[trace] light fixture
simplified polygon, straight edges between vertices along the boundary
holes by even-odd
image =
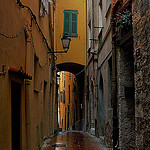
[[[61,39],[64,51],[65,50],[67,49],[68,51],[69,48],[71,39],[66,35],[64,35]]]
[[[56,51],[51,51],[48,53],[67,53],[67,52],[69,49],[71,39],[65,34],[66,35],[63,35],[62,39],[61,37],[62,45],[64,50]]]

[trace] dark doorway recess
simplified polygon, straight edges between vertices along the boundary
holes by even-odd
[[[11,115],[12,121],[11,119],[12,125],[12,150],[20,150],[20,143],[21,145],[20,140],[21,138],[20,133],[21,135],[20,130],[20,112],[21,96],[21,84],[17,83],[18,82],[11,81]]]

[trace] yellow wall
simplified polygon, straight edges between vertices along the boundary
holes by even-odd
[[[68,129],[67,127],[71,127],[71,126],[76,123],[74,122],[76,121],[74,117],[75,112],[76,114],[75,99],[76,101],[75,97],[75,93],[73,91],[73,84],[77,85],[76,84],[75,79],[76,81],[75,75],[74,75],[71,73],[70,72],[71,76],[69,79],[69,72],[64,72],[63,70],[60,74],[60,92],[63,91],[65,91],[65,103],[61,102],[61,99],[59,94],[60,110],[60,128],[62,128],[62,130],[66,130]],[[70,107],[69,116],[69,125],[68,122],[68,106]],[[70,86],[70,103],[69,100],[69,84]],[[65,120],[65,116],[66,114],[66,122]],[[65,114],[65,109],[66,109],[66,113]],[[66,128],[65,129],[65,125],[66,123]],[[64,87],[64,83],[65,81],[65,85]],[[62,120],[63,118],[63,122],[62,124]]]
[[[57,56],[57,60],[56,63],[59,64],[67,62],[68,63],[72,63],[70,62],[76,63],[82,65],[86,65],[86,0],[70,0],[72,1],[66,0],[62,0],[64,1],[56,1],[56,12],[55,16],[56,21],[55,40],[55,51],[63,50],[61,39],[63,35],[64,19],[64,10],[78,10],[78,16],[77,31],[78,37],[70,37],[71,39],[70,47],[68,52],[67,53],[60,54]]]

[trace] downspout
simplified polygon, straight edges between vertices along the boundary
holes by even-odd
[[[95,108],[94,110],[95,98],[95,90],[93,90],[92,100],[93,99],[92,101],[91,99],[91,105],[92,103],[91,107],[92,106],[91,112],[92,114],[93,112],[93,116],[91,113],[91,126],[93,128],[95,128],[95,113],[94,112]],[[94,49],[95,47],[94,43],[95,45],[94,40],[94,0],[92,0],[92,26],[93,40],[93,46],[92,44],[94,51],[96,50]],[[95,80],[93,80],[95,78],[95,63],[93,58],[93,77],[92,81],[93,79],[92,83],[93,81],[93,86],[96,87],[94,86]],[[94,59],[95,57],[94,52],[93,54],[92,52],[93,57]]]
[[[52,71],[51,73],[52,68],[51,61],[48,62],[50,62],[50,66],[49,69],[50,67],[49,80],[49,95],[48,108],[48,114],[49,118],[48,116],[49,122],[49,134],[51,130],[51,123],[50,125],[51,121],[51,113],[50,109],[51,99],[51,75]]]
[[[31,121],[30,114],[30,81],[26,79],[25,82],[25,111],[26,127],[26,147],[27,149],[31,149],[31,141],[30,143],[31,129],[30,131],[31,127],[31,123],[30,119]],[[26,29],[25,36],[26,34],[26,45],[25,60],[25,72],[31,73],[30,72],[30,61],[29,56],[30,58],[31,41],[31,32],[32,32],[29,26]]]
[[[86,91],[86,95],[85,106],[85,120],[86,118],[85,125],[85,131],[88,131],[89,126],[87,125],[89,124],[88,119],[88,114],[89,116],[88,111],[88,99],[89,95],[88,91]],[[86,53],[86,69],[85,67],[86,71],[86,78],[87,78],[85,83],[88,82],[89,70],[88,63],[89,65],[88,60],[89,60],[88,57],[88,53]],[[88,8],[89,4],[87,0],[86,1],[86,14],[88,14]],[[86,47],[90,48],[89,47],[88,45],[87,47],[87,42],[88,44],[90,39],[88,38],[87,37],[86,43]],[[86,85],[86,89],[88,90],[89,89],[89,85],[87,83]],[[86,26],[86,33],[90,32],[89,31],[87,27],[87,24]],[[86,19],[88,20],[88,15],[86,15]],[[86,35],[88,35],[87,33]]]
[[[113,67],[112,68],[112,94],[113,110],[113,149],[116,150],[118,149],[118,133],[119,135],[118,126],[118,112],[117,114],[118,110],[117,112],[118,109],[117,104],[118,106],[117,95],[117,91],[118,93],[117,88],[117,55],[116,50],[117,52],[116,44],[116,40],[115,27],[115,23],[113,19],[114,17],[113,15],[111,23],[112,27],[112,66],[115,66]],[[113,14],[113,11],[112,12]]]
[[[98,54],[95,50],[95,39],[94,41],[95,37],[95,16],[94,11],[95,9],[94,4],[95,6],[94,0],[92,0],[92,17],[93,25],[92,23],[93,33],[93,45],[94,53],[92,53],[93,57],[94,57],[93,62],[93,75],[95,79],[93,80],[94,82],[94,90],[95,88],[94,93],[94,103],[93,110],[94,116],[93,120],[94,119],[95,134],[96,136],[96,130],[97,126],[96,119],[97,117],[96,112],[97,108],[96,110],[98,98],[98,78],[97,80],[98,74]]]
[[[93,38],[92,42],[93,40],[93,45],[92,45],[94,50],[95,46],[94,45],[94,0],[92,0],[92,24],[93,34]]]
[[[57,83],[56,70],[54,70],[54,90],[53,101],[54,99],[53,106],[53,136],[55,134],[56,128],[58,129],[57,126],[58,128],[57,123],[57,119],[56,121],[57,116],[56,109],[57,95],[56,91],[57,93],[56,89],[57,91]]]
[[[53,53],[52,58],[52,69],[51,67],[52,71],[52,79],[53,77],[52,82],[52,87],[53,85],[52,90],[52,116],[51,114],[52,118],[52,133],[54,136],[55,132],[55,124],[56,126],[55,122],[56,124],[55,120],[56,122],[55,117],[56,110],[55,112],[56,106],[56,83],[57,85],[56,78],[57,80],[56,73],[56,61],[55,63],[56,60],[55,59],[56,57]]]
[[[53,100],[52,104],[52,108],[53,106],[52,112],[53,114],[52,113],[53,117],[53,136],[55,133],[55,126],[56,124],[55,123],[59,121],[57,120],[58,121],[55,120],[56,114],[56,100],[57,92],[56,94],[57,83],[57,79],[56,72],[57,74],[56,67],[56,62],[57,58],[53,53],[52,57],[53,59],[52,60],[53,66],[52,70],[53,68],[54,74],[53,79],[54,77],[53,84],[53,92],[52,99],[53,97],[52,102]],[[53,44],[52,42],[53,46],[53,51],[55,51],[55,40],[54,42],[55,38],[55,13],[56,1],[54,0],[53,11],[53,31],[52,29],[53,33]]]
[[[87,84],[86,86],[87,80],[87,74],[86,65],[85,67],[85,72],[84,79],[85,77],[84,86],[84,95],[85,93],[84,97],[84,101],[85,109],[84,107],[85,115],[85,124],[84,128],[85,130],[83,131],[86,131],[87,123],[87,100],[86,102],[87,98]],[[86,0],[84,1],[85,5],[84,3],[85,13],[85,18],[87,21],[87,1]],[[86,27],[85,31],[86,29],[86,39],[87,37],[87,24]],[[86,43],[86,51],[87,49],[87,41]],[[86,60],[87,56],[87,54],[85,59],[87,63],[87,58]]]

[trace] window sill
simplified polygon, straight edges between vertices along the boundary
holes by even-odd
[[[73,35],[71,34],[67,34],[67,36],[72,37],[78,37],[78,34]],[[66,35],[66,33],[63,33],[63,35]]]

